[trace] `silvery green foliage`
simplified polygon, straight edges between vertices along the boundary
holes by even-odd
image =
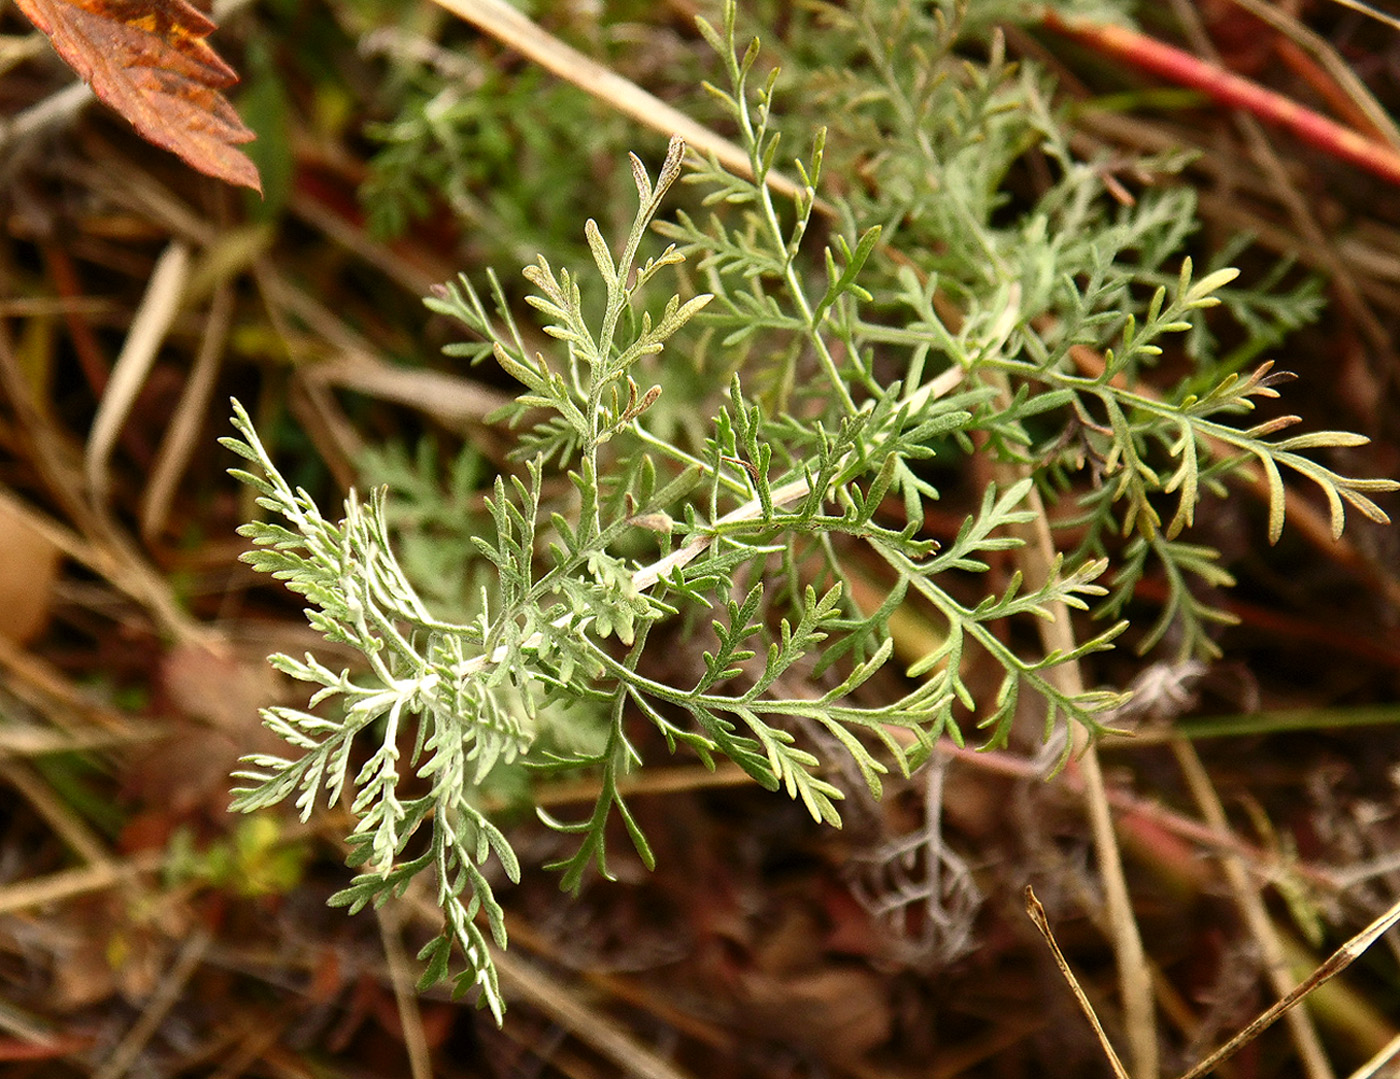
[[[227,446],[257,466],[237,473],[283,523],[249,523],[250,562],[306,596],[312,626],[365,657],[356,672],[277,655],[276,667],[317,688],[307,709],[271,708],[263,716],[293,752],[249,758],[234,805],[245,811],[292,798],[305,817],[321,799],[349,802],[354,882],[332,900],[355,908],[383,902],[426,872],[444,912],[443,933],[424,949],[426,985],[447,975],[454,947],[466,962],[456,981],[500,1017],[503,1006],[479,912],[499,947],[505,928],[484,867],[493,854],[512,881],[520,870],[505,836],[476,808],[475,791],[495,764],[522,758],[545,770],[586,769],[602,778],[594,811],[576,822],[540,817],[578,844],[556,868],[572,889],[592,865],[607,875],[606,825],[615,814],[648,867],[653,855],[623,797],[620,779],[640,764],[634,725],[650,722],[672,750],[734,761],[762,785],[801,800],[814,818],[839,825],[840,792],[792,732],[798,720],[829,731],[876,795],[890,766],[908,774],[941,735],[961,742],[970,716],[989,746],[1002,745],[1020,711],[1095,731],[1124,695],[1109,690],[1063,693],[1051,672],[1111,646],[1124,621],[1049,656],[1009,645],[993,627],[1010,619],[1049,618],[1058,605],[1119,613],[1150,560],[1165,567],[1171,598],[1147,645],[1175,627],[1184,651],[1210,653],[1212,610],[1192,596],[1188,577],[1228,583],[1212,549],[1180,540],[1203,498],[1248,461],[1268,478],[1271,540],[1283,525],[1283,474],[1301,475],[1323,489],[1340,532],[1344,503],[1384,520],[1368,495],[1396,485],[1345,477],[1299,451],[1359,444],[1344,432],[1273,438],[1293,417],[1241,429],[1228,421],[1278,391],[1268,363],[1247,374],[1214,366],[1201,312],[1223,300],[1259,338],[1275,334],[1296,310],[1229,287],[1236,273],[1220,266],[1198,279],[1188,258],[1165,269],[1189,229],[1190,200],[1170,188],[1116,214],[1106,209],[1100,173],[1070,155],[1038,76],[1005,64],[997,48],[981,67],[954,60],[955,20],[898,3],[828,10],[846,47],[864,56],[809,84],[840,115],[846,156],[877,146],[867,181],[835,199],[830,241],[810,240],[828,141],[821,131],[796,169],[796,204],[782,205],[765,182],[778,157],[773,70],[757,82],[758,43],[738,52],[733,4],[722,27],[699,24],[727,70],[726,89],[711,88],[750,153],[751,179],[694,158],[687,179],[705,192],[698,211],[657,216],[685,164],[675,141],[655,179],[632,157],[638,212],[616,250],[587,222],[591,266],[558,268],[543,257],[524,271],[549,349],[530,350],[493,275],[484,296],[464,277],[427,302],[471,328],[476,339],[449,351],[476,362],[491,358],[523,388],[502,416],[517,433],[518,474],[494,479],[488,528],[469,543],[493,574],[468,622],[438,621],[397,562],[385,525],[384,494],[349,499],[337,524],[284,480],[240,405]],[[1034,484],[1077,502],[1083,537],[1043,582],[1010,581],[969,600],[970,585],[1019,540]],[[942,546],[921,535],[938,476],[973,451],[1021,466],[1025,478],[986,489],[954,538]],[[994,226],[1002,177],[1031,144],[1059,169],[1059,179],[1024,216]],[[541,752],[542,717],[560,704],[593,707],[606,717],[606,737],[593,752]],[[1176,390],[1154,395],[1141,385],[1167,337],[1186,333],[1200,357],[1199,372]],[[645,663],[653,632],[674,643],[678,625],[709,625],[710,643],[692,662]],[[939,634],[919,659],[894,670],[895,614],[914,608]],[[987,654],[1002,673],[996,690],[983,696],[964,678],[969,647]],[[728,391],[672,403],[662,386],[703,386],[705,378]],[[1085,375],[1070,360],[1081,345],[1105,355],[1103,372]],[[860,599],[855,581],[879,580],[881,599]],[[652,230],[672,244],[644,258]]]

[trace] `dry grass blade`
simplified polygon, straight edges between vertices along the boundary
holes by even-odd
[[[1313,991],[1339,974],[1381,937],[1389,929],[1400,922],[1400,900],[1342,946],[1291,991],[1266,1010],[1228,1042],[1178,1079],[1196,1079],[1207,1074],[1254,1039]]]
[[[174,415],[162,441],[157,463],[142,497],[141,518],[141,534],[148,540],[159,532],[168,519],[176,487],[196,447],[202,428],[202,421],[213,393],[222,355],[230,330],[234,303],[232,290],[226,282],[218,287],[211,302],[198,353]]]
[[[91,87],[83,83],[73,83],[51,94],[39,102],[24,109],[12,117],[0,118],[0,149],[31,138],[47,129],[67,124],[90,104],[94,97]]]
[[[1141,933],[1137,925],[1111,815],[1108,796],[1096,745],[1076,729],[1074,736],[1081,751],[1074,765],[1083,780],[1084,807],[1089,819],[1118,971],[1125,1027],[1136,1074],[1147,1076],[1158,1075],[1159,1061],[1154,996]],[[1026,501],[1034,510],[1034,519],[1015,528],[1025,543],[1016,552],[1017,562],[1030,582],[1050,580],[1057,553],[1040,492],[1031,487]],[[1049,605],[1052,619],[1038,621],[1037,629],[1046,653],[1071,654],[1076,644],[1069,608],[1061,599]],[[1068,695],[1084,692],[1083,673],[1077,661],[1057,666],[1048,675]],[[1025,464],[998,464],[1002,482],[1008,484],[1030,474]],[[1004,401],[1010,399],[1009,386],[1003,381],[998,391]]]
[[[1092,1027],[1116,1076],[1120,1079],[1129,1079],[1128,1075],[1107,1037],[1094,1010],[1057,943],[1047,920],[1044,909],[1031,887],[1027,886],[1024,893],[1028,915],[1045,939],[1055,960]]]
[[[435,0],[441,6],[474,25],[560,77],[613,106],[618,111],[663,134],[682,137],[689,146],[703,154],[711,154],[735,174],[752,176],[752,169],[748,156],[743,150],[626,79],[553,37],[502,0]],[[775,170],[769,170],[766,183],[776,192],[791,197],[798,193],[798,187]]]
[[[1400,1054],[1400,1035],[1397,1035],[1365,1064],[1351,1075],[1348,1079],[1371,1079],[1375,1076],[1382,1074],[1382,1069]],[[1390,1071],[1383,1074],[1392,1074]]]
[[[20,420],[18,426],[51,494],[60,501],[85,534],[79,539],[65,529],[48,523],[0,491],[0,500],[7,500],[49,535],[64,553],[80,561],[144,606],[161,627],[181,640],[208,639],[212,633],[192,619],[176,599],[166,580],[158,574],[132,546],[127,538],[109,519],[95,512],[81,491],[80,473],[68,459],[66,442],[45,410],[39,405],[24,375],[12,341],[0,323],[0,383]]]
[[[624,1073],[643,1079],[689,1079],[688,1073],[639,1043],[604,1014],[591,1008],[579,997],[542,974],[531,964],[507,953],[498,953],[495,958],[507,994],[530,1003],[598,1051],[622,1066]]]
[[[640,1043],[610,1017],[591,1007],[585,1000],[531,964],[509,952],[493,949],[493,958],[500,975],[502,986],[508,996],[532,1005],[601,1054],[621,1067],[621,1073],[643,1079],[691,1079],[688,1073]],[[425,925],[437,925],[441,918],[440,909],[430,893],[415,882],[406,897],[416,918]]]
[[[1270,983],[1276,992],[1285,993],[1288,965],[1284,948],[1257,888],[1252,883],[1243,860],[1238,855],[1223,853],[1222,866],[1228,883],[1253,938],[1259,947]],[[1177,738],[1171,743],[1174,753],[1205,820],[1212,828],[1228,833],[1229,825],[1217,793],[1193,745],[1186,738]],[[1333,1073],[1315,1027],[1305,1011],[1293,1011],[1288,1016],[1290,1032],[1307,1074],[1315,1079],[1330,1079]]]
[[[1393,15],[1379,10],[1358,0],[1332,0],[1332,2],[1399,30],[1400,30],[1400,19]]]
[[[85,454],[84,469],[89,490],[97,503],[106,502],[108,492],[107,462],[121,426],[128,414],[178,311],[182,294],[189,275],[190,251],[183,243],[175,242],[168,246],[154,267],[143,300],[134,317],[123,350],[117,361],[92,428]]]
[[[58,54],[88,83],[99,98],[124,116],[144,139],[172,151],[196,169],[226,181],[261,191],[257,168],[237,146],[255,138],[221,92],[238,81],[236,74],[204,40],[216,28],[213,22],[184,0],[150,0],[114,4],[111,0],[16,0],[19,9],[49,38]]]
[[[110,862],[110,854],[102,841],[79,815],[56,794],[39,772],[27,763],[0,759],[0,779],[18,791],[49,824],[55,834],[88,865],[104,865]]]
[[[0,888],[0,915],[11,913],[110,888],[114,885],[160,868],[165,860],[165,851],[155,850],[136,855],[123,862],[109,862],[61,871],[41,877],[33,877],[12,885]]]
[[[422,1014],[414,987],[416,979],[411,961],[406,953],[401,937],[404,908],[397,907],[390,909],[379,908],[375,912],[409,1061],[411,1079],[431,1079],[433,1071],[431,1052],[424,1029]]]

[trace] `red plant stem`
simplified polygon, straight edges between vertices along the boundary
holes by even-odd
[[[1400,184],[1400,153],[1264,87],[1207,63],[1189,53],[1121,26],[1066,20],[1047,10],[1041,19],[1044,26],[1104,54],[1118,57],[1137,67],[1182,85],[1199,89],[1221,104],[1245,109],[1265,121],[1288,128],[1302,140],[1396,184]]]
[[[1284,65],[1306,82],[1316,94],[1324,100],[1332,113],[1362,137],[1384,145],[1385,136],[1347,92],[1316,60],[1294,41],[1280,35],[1273,44],[1274,53]]]

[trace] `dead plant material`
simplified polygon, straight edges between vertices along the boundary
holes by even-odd
[[[1118,58],[1134,67],[1158,74],[1180,84],[1201,90],[1222,104],[1244,109],[1268,122],[1286,127],[1303,140],[1328,153],[1367,170],[1393,184],[1400,184],[1400,154],[1389,146],[1365,136],[1268,89],[1201,60],[1191,54],[1121,26],[1070,21],[1048,11],[1044,19],[1046,27]]]
[[[148,0],[138,3],[103,0],[15,0],[20,9],[50,39],[59,55],[90,85],[97,96],[128,119],[142,137],[179,155],[192,167],[229,182],[262,191],[257,168],[237,146],[255,138],[221,92],[238,81],[236,74],[204,40],[216,28],[213,22],[184,0]]]

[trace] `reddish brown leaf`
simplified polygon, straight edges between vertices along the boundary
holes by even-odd
[[[91,86],[96,96],[127,118],[142,137],[179,155],[191,166],[211,176],[262,191],[255,164],[236,147],[254,138],[221,91],[237,82],[237,75],[204,40],[216,25],[185,0],[16,0],[21,11],[47,36],[60,56]]]

